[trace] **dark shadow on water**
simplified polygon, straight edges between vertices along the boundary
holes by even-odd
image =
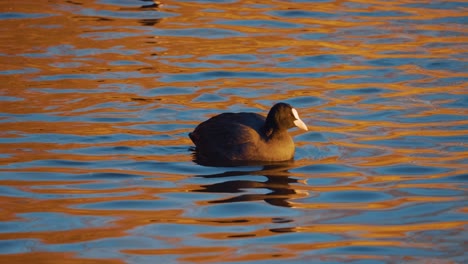
[[[139,22],[141,24],[144,26],[153,26],[159,23],[161,19],[140,19]]]
[[[290,185],[297,182],[297,180],[289,177],[288,169],[292,168],[293,161],[263,165],[260,169],[256,168],[251,170],[245,170],[245,166],[255,166],[260,164],[257,162],[245,162],[241,164],[244,166],[234,166],[231,164],[227,171],[218,174],[200,175],[195,176],[209,179],[216,178],[229,178],[225,181],[206,185],[202,185],[200,189],[193,190],[193,192],[222,193],[240,194],[229,198],[211,201],[208,203],[226,203],[252,201],[264,201],[272,205],[284,207],[291,207],[289,200],[297,195],[297,191]],[[268,179],[265,181],[261,181],[256,177],[249,179],[236,180],[235,177],[240,176],[249,176],[263,176]],[[248,189],[269,190],[269,193],[249,193]],[[244,170],[236,170],[235,167],[242,167]],[[223,163],[224,167],[227,164]]]

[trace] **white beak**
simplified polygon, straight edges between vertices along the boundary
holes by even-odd
[[[302,129],[306,131],[308,131],[308,129],[306,125],[299,117],[298,113],[296,109],[292,108],[292,112],[295,118],[297,119],[292,122],[297,126],[297,127]]]
[[[294,124],[298,127],[306,131],[308,131],[308,129],[306,125],[301,119],[298,119],[294,121]]]

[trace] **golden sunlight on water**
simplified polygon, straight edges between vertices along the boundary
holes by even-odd
[[[466,263],[468,158],[467,21],[467,4],[462,1],[316,1],[168,0],[159,4],[149,1],[128,0],[70,1],[27,1],[0,1],[0,60],[0,262],[5,263],[432,263]],[[267,113],[272,105],[283,100],[296,108],[310,131],[290,130],[296,144],[295,160],[289,163],[232,167],[201,166],[192,160],[192,143],[187,136],[197,124],[216,114],[227,111]]]

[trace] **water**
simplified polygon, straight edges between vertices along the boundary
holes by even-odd
[[[468,115],[466,13],[468,5],[461,1],[210,1],[168,0],[158,7],[151,2],[115,0],[89,1],[4,1],[0,3],[0,60],[0,259],[9,263],[221,263],[464,263],[468,261],[467,247]],[[266,114],[272,104],[279,101],[290,102],[309,126],[309,132],[290,130],[297,145],[295,162],[281,166],[207,167],[193,163],[190,149],[192,144],[187,135],[197,124],[215,114],[228,111],[252,111]]]

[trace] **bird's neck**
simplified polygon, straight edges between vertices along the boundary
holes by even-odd
[[[269,124],[267,123],[266,122],[263,128],[264,135],[265,135],[267,139],[269,139],[281,137],[286,133],[287,135],[287,130],[285,129],[281,129],[276,126],[267,125]]]

